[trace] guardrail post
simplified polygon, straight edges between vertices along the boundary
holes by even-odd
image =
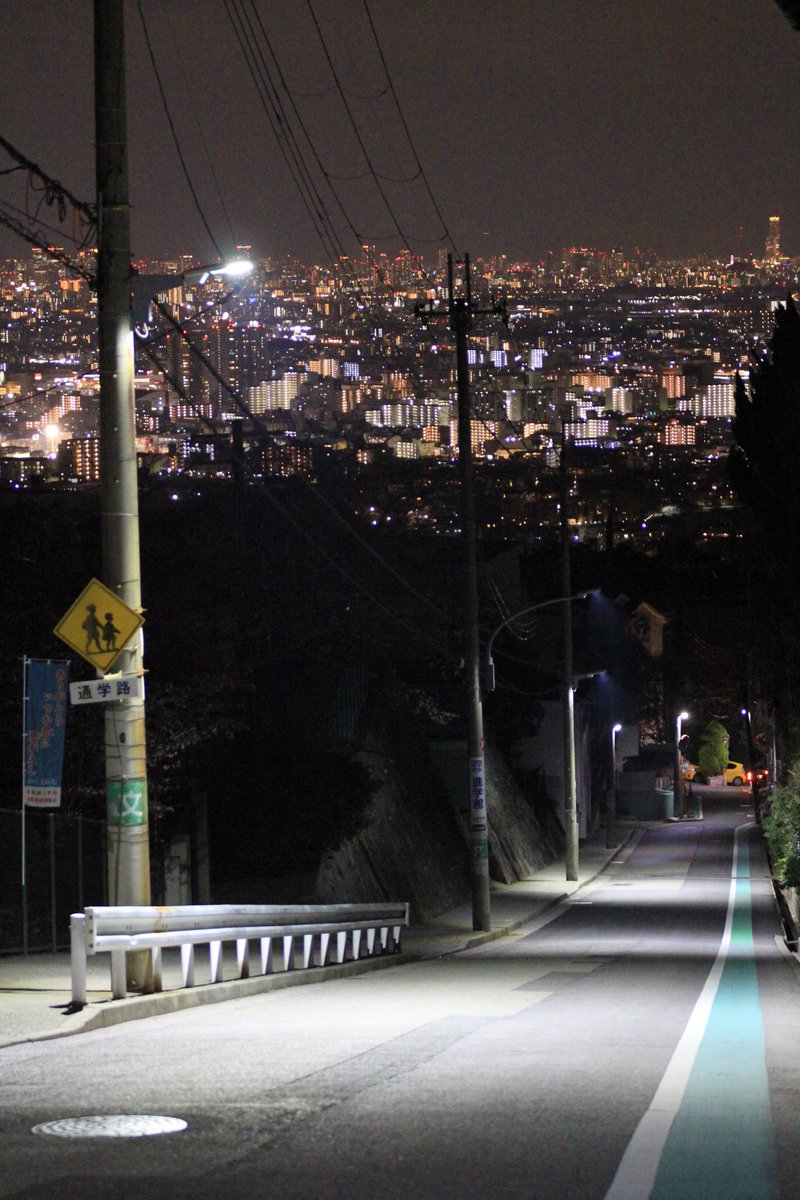
[[[261,973],[265,975],[271,973],[272,965],[272,937],[262,937],[260,940],[260,951]]]
[[[115,999],[121,999],[127,997],[126,951],[122,950],[111,950],[111,972],[112,994]]]
[[[210,974],[212,983],[220,982],[222,975],[221,967],[222,963],[221,955],[222,943],[219,941],[211,941],[209,944]]]
[[[195,948],[193,944],[181,943],[180,950],[183,987],[193,987],[195,982],[195,956],[194,952]]]
[[[160,947],[153,947],[151,950],[151,961],[149,975],[150,990],[154,992],[161,992],[163,984],[162,973],[162,951]]]
[[[319,966],[325,967],[328,962],[331,936],[329,932],[325,932],[320,935],[319,950]]]
[[[85,1006],[87,1002],[87,963],[85,933],[85,915],[76,913],[71,915],[70,924],[70,943],[72,1002],[73,1006]]]

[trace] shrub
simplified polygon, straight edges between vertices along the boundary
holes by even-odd
[[[762,822],[773,874],[780,886],[787,887],[800,887],[800,761],[790,770],[787,783],[777,788],[771,797],[770,814]]]
[[[719,776],[724,772],[728,759],[728,750],[729,736],[725,728],[719,721],[711,720],[702,732],[698,763],[705,777]]]

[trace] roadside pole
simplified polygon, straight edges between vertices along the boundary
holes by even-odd
[[[133,342],[131,324],[131,269],[125,87],[124,0],[94,0],[96,160],[98,238],[97,302],[98,306],[100,386],[100,460],[102,511],[102,551],[104,582],[132,610],[141,612],[138,488],[135,431]],[[120,700],[106,706],[105,729],[109,898],[110,904],[141,905],[150,904],[150,877],[144,699]],[[122,653],[123,670],[126,675],[142,674],[142,634],[140,629]],[[139,973],[143,956],[129,956],[129,972]],[[142,980],[132,979],[128,985],[135,988]]]
[[[471,884],[474,931],[491,930],[488,827],[485,781],[485,756],[480,675],[480,656],[477,528],[475,512],[471,406],[470,397],[467,340],[473,317],[470,293],[469,257],[465,257],[467,298],[454,298],[452,255],[448,257],[448,309],[456,343],[458,414],[458,455],[464,567],[463,599],[466,714],[467,720],[467,753],[469,777]]]
[[[562,590],[565,597],[563,612],[562,680],[563,704],[564,802],[565,855],[566,881],[577,881],[579,877],[579,835],[574,738],[574,699],[572,613],[569,599],[571,592],[571,568],[568,511],[569,485],[567,459],[566,421],[562,421],[560,521],[562,561]]]
[[[463,581],[462,602],[469,811],[469,842],[473,929],[488,932],[491,928],[488,820],[485,773],[485,756],[481,680],[480,625],[478,573],[478,540],[475,508],[471,402],[469,381],[468,336],[476,316],[502,315],[505,321],[505,310],[502,304],[479,310],[472,300],[469,255],[464,255],[465,296],[456,298],[454,291],[454,259],[448,254],[448,294],[446,311],[428,303],[417,307],[418,316],[448,316],[455,339],[458,416],[458,456],[463,556]]]

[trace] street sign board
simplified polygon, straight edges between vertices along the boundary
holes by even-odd
[[[135,699],[144,700],[144,677],[140,675],[121,675],[107,676],[94,680],[76,682],[70,684],[70,702],[74,705]]]
[[[107,672],[131,638],[143,624],[143,617],[128,606],[112,591],[96,579],[92,579],[53,631],[75,651],[100,671]]]

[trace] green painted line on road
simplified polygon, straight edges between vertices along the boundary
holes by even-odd
[[[680,1196],[696,1200],[778,1200],[779,1192],[765,1056],[765,1043],[753,942],[749,853],[745,837],[739,841],[735,870],[736,881],[730,945],[714,1002],[677,1116],[672,1126],[660,1162],[651,1200],[673,1200]]]
[[[628,1144],[605,1200],[777,1200],[778,1190],[764,1047],[764,1036],[754,952],[747,825],[735,830],[725,928],[714,963],[652,1100]]]

